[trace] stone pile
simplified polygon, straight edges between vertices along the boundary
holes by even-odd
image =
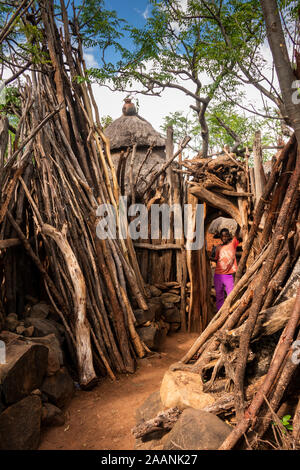
[[[27,337],[42,337],[53,333],[58,340],[62,344],[65,328],[57,321],[58,319],[52,307],[44,302],[40,302],[32,297],[28,296],[27,297],[29,301],[22,316],[22,319],[18,318],[17,313],[9,313],[6,318],[4,329],[11,332]]]
[[[149,298],[147,302],[149,309],[146,311],[139,309],[134,309],[135,322],[135,326],[140,337],[149,349],[153,350],[157,350],[163,338],[170,332],[175,332],[181,329],[180,302],[180,285],[176,281],[152,285],[146,285],[145,288]]]
[[[5,347],[5,362],[0,364],[0,450],[30,450],[37,449],[40,441],[41,430],[42,426],[58,426],[64,424],[65,418],[63,410],[74,395],[74,383],[64,364],[64,357],[62,346],[64,340],[61,325],[52,318],[50,305],[37,302],[28,307],[23,320],[19,320],[16,315],[12,313],[7,316],[5,328],[0,334],[1,345]]]
[[[162,412],[172,409],[179,409],[181,412],[180,416],[171,429],[164,429],[161,427],[136,439],[135,444],[135,450],[215,450],[219,448],[222,443],[231,432],[232,427],[214,414],[208,411],[216,401],[216,396],[212,393],[207,393],[203,392],[203,385],[199,374],[194,373],[187,370],[178,370],[172,366],[165,374],[161,384],[160,390],[151,394],[146,400],[136,411],[136,427],[132,430],[134,435],[137,427],[157,418]]]

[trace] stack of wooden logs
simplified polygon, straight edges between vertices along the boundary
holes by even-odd
[[[197,197],[216,210],[210,211],[209,216],[206,221],[206,225],[217,216],[217,211],[221,211],[236,220],[243,230],[244,235],[247,236],[248,222],[248,215],[251,210],[251,198],[252,194],[250,191],[248,161],[242,163],[228,153],[215,159],[210,158],[204,159],[197,158],[189,161],[185,161],[181,164],[188,168],[188,174],[193,176],[193,180],[189,182],[189,192]]]
[[[223,444],[221,449],[229,449],[238,446],[256,447],[263,436],[283,400],[287,399],[288,393],[292,391],[296,397],[299,384],[299,362],[293,349],[300,339],[300,211],[299,206],[300,154],[297,147],[294,135],[280,153],[253,212],[243,244],[243,252],[236,275],[234,288],[219,311],[213,318],[186,355],[182,358],[182,362],[189,365],[190,369],[202,375],[206,390],[210,392],[223,386],[223,395],[212,411],[221,414],[230,410],[235,416],[236,427]],[[219,205],[218,198],[230,197],[238,197],[237,187],[225,187],[228,183],[220,177],[211,176],[211,167],[218,171],[218,163],[208,160],[204,162],[195,162],[204,173],[205,179],[196,171],[198,182],[191,185],[191,192],[215,208]],[[300,400],[294,414],[294,437],[299,439],[300,425]],[[248,401],[245,391],[248,386],[260,383],[252,400]],[[231,157],[224,159],[233,173],[239,174],[240,163],[230,163]],[[248,190],[244,186],[242,196],[247,202]],[[231,201],[230,205],[234,206],[234,211],[238,211],[238,204]],[[241,216],[233,216],[238,223]]]
[[[2,297],[6,314],[15,313],[22,319],[24,315],[26,294],[50,301],[66,332],[70,355],[78,375],[77,379],[83,387],[91,386],[99,375],[108,374],[113,380],[116,372],[135,372],[136,357],[143,357],[147,349],[136,332],[131,304],[134,300],[140,309],[147,311],[146,295],[131,239],[99,239],[95,233],[98,222],[96,211],[99,204],[108,203],[118,215],[118,198],[119,190],[107,140],[102,132],[97,108],[90,84],[84,81],[79,84],[75,77],[85,77],[85,66],[79,30],[77,48],[71,48],[69,25],[66,11],[62,5],[64,35],[59,34],[55,20],[53,1],[39,1],[44,37],[39,47],[47,47],[50,60],[19,84],[20,103],[19,121],[13,146],[6,148],[0,175],[1,189],[0,232]],[[109,170],[112,176],[111,184]]]

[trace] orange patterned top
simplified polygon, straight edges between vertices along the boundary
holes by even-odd
[[[237,264],[235,255],[236,253],[236,249],[239,243],[239,242],[235,236],[228,244],[224,245],[218,245],[216,249],[216,255],[215,259],[216,261],[216,265],[215,274],[234,274],[237,270]]]

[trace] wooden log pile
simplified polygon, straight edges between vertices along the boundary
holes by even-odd
[[[242,162],[238,161],[234,156],[225,150],[225,154],[215,159],[211,158],[202,159],[198,158],[182,162],[183,166],[187,167],[187,174],[194,177],[189,183],[189,192],[210,206],[209,216],[206,221],[206,226],[215,218],[219,212],[234,219],[241,226],[244,236],[247,236],[248,228],[248,216],[252,208],[251,202],[251,198],[248,161]]]
[[[299,207],[300,156],[294,135],[281,151],[257,203],[244,245],[235,280],[235,286],[223,305],[187,353],[182,359],[182,363],[189,364],[192,371],[198,372],[202,376],[206,390],[212,391],[219,381],[226,381],[225,391],[234,393],[233,412],[235,416],[236,427],[220,448],[225,449],[257,446],[274,418],[273,414],[277,412],[282,401],[286,400],[289,392],[299,397],[299,362],[293,352],[300,338],[300,212]],[[219,188],[218,197],[224,198],[225,182],[215,181],[209,174],[209,179],[192,185],[191,191],[213,205],[216,200],[215,188],[212,200],[211,193],[212,183]],[[245,397],[246,387],[255,382],[261,375],[266,375],[259,389],[249,404]],[[299,415],[295,411],[294,422],[295,429],[299,429]],[[215,167],[215,163],[208,161],[204,165]],[[247,201],[248,192],[244,186],[245,195],[241,196]],[[265,221],[263,227],[259,226],[263,217]]]
[[[241,234],[245,242],[247,238],[251,222],[250,218],[254,206],[252,189],[250,183],[248,157],[243,162],[238,160],[234,154],[230,153],[224,147],[224,154],[214,159],[210,157],[205,159],[197,157],[180,162],[185,169],[179,171],[189,176],[187,201],[194,207],[200,203],[204,204],[205,210],[204,231],[206,235],[212,221],[218,217],[222,216],[233,218],[241,228]],[[188,331],[202,332],[206,327],[214,314],[213,300],[211,296],[212,281],[211,268],[206,247],[201,248],[203,249],[187,252],[187,265],[190,283],[190,292],[188,312]]]
[[[71,48],[69,25],[63,3],[64,34],[59,34],[54,17],[53,2],[39,2],[44,33],[44,44],[51,60],[29,76],[19,86],[21,106],[14,145],[9,147],[1,169],[1,194],[0,221],[2,297],[6,314],[16,312],[21,319],[25,314],[26,306],[25,293],[34,294],[51,302],[57,318],[64,325],[70,356],[77,370],[78,380],[83,387],[91,386],[99,375],[107,374],[114,380],[116,372],[135,372],[136,357],[142,357],[147,350],[135,330],[135,320],[131,305],[134,299],[140,309],[147,311],[146,295],[131,239],[99,239],[95,232],[99,219],[96,214],[99,205],[107,202],[117,215],[119,190],[107,140],[102,132],[97,108],[90,84],[86,82],[77,83],[76,76],[85,77],[85,67],[79,33],[77,49]]]

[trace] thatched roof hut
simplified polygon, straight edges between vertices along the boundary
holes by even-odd
[[[111,123],[105,130],[105,135],[109,138],[112,157],[117,173],[122,194],[130,195],[131,191],[130,182],[131,177],[130,174],[132,170],[135,189],[137,193],[143,189],[150,180],[152,174],[160,169],[161,165],[165,162],[166,158],[165,151],[165,140],[153,127],[149,122],[137,114],[133,104],[129,103],[130,107],[129,110],[130,114],[126,114],[126,106],[123,107],[123,115]],[[136,145],[134,156],[134,161],[132,161],[133,155],[133,145]],[[147,151],[151,148],[150,152]]]
[[[180,175],[172,172],[171,166],[152,184],[150,192],[143,194],[152,178],[162,167],[166,161],[166,141],[153,127],[150,123],[138,115],[133,104],[128,100],[124,100],[125,104],[122,109],[123,115],[110,124],[105,130],[105,134],[109,138],[112,158],[116,169],[116,173],[122,195],[128,196],[131,201],[134,192],[135,202],[151,203],[155,200],[156,204],[167,204],[180,203]],[[177,280],[181,275],[178,268],[182,265],[177,261],[181,251],[177,249],[155,249],[159,245],[176,243],[172,233],[169,240],[152,240],[150,236],[145,239],[139,239],[135,243],[137,258],[145,282],[152,284]],[[151,216],[147,222],[151,222]]]
[[[159,148],[165,148],[165,141],[157,131],[152,126],[149,122],[137,115],[129,116],[124,115],[111,123],[105,130],[105,134],[110,140],[111,150],[126,148],[136,143],[138,144],[138,147],[147,147],[151,146]]]

